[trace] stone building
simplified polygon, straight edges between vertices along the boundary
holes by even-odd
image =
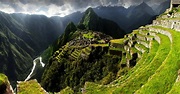
[[[171,0],[171,6],[174,7],[178,7],[180,4],[180,0]]]
[[[178,7],[180,4],[180,0],[171,0],[170,5],[170,11],[171,11],[173,7]]]

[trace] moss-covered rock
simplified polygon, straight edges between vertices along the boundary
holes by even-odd
[[[47,94],[47,93],[41,86],[37,81],[38,80],[32,80],[24,82],[19,81],[17,85],[17,94]]]
[[[14,92],[12,88],[6,75],[0,73],[0,94],[14,94]]]

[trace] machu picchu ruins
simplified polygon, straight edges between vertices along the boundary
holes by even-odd
[[[111,93],[118,94],[133,94],[131,93],[140,94],[166,94],[164,93],[171,94],[179,94],[180,92],[178,88],[180,87],[179,82],[179,69],[180,69],[179,64],[179,60],[180,50],[179,52],[180,43],[179,45],[180,29],[179,22],[180,14],[179,10],[180,0],[171,0],[171,4],[173,8],[170,12],[164,13],[159,16],[154,20],[152,24],[147,25],[135,30],[130,34],[126,35],[124,38],[125,42],[124,49],[126,54],[124,59],[122,59],[122,63],[124,61],[129,68],[131,64],[132,64],[131,59],[133,59],[133,54],[136,53],[138,54],[135,67],[130,70],[127,75],[125,75],[121,77],[107,85],[100,85],[88,82],[86,83],[85,87],[87,90],[87,94],[94,93],[94,92],[99,93],[107,94]],[[102,92],[105,90],[107,92]]]
[[[38,59],[34,59],[32,69],[28,67],[28,73],[30,70],[31,77],[28,75],[26,79],[22,81],[14,81],[14,92],[6,75],[0,73],[0,94],[15,94],[13,93],[22,94],[180,94],[180,0],[172,0],[164,2],[169,7],[164,9],[162,14],[158,14],[161,10],[153,6],[153,2],[157,1],[144,1],[137,6],[141,6],[146,7],[148,11],[147,15],[140,13],[144,10],[137,12],[141,8],[133,9],[135,6],[130,6],[127,8],[124,5],[120,6],[124,11],[120,11],[122,13],[127,10],[126,17],[130,17],[129,15],[137,13],[145,18],[150,15],[152,16],[149,23],[144,24],[131,31],[133,32],[127,32],[120,27],[116,22],[101,17],[96,13],[104,13],[104,11],[100,11],[101,7],[107,11],[118,8],[114,5],[110,6],[102,6],[97,8],[88,8],[83,15],[80,11],[81,19],[78,23],[74,22],[69,22],[61,35],[50,45],[43,51],[38,54]],[[2,47],[12,48],[14,50],[10,50],[4,52],[0,51],[0,55],[11,56],[15,55],[13,63],[19,55],[22,56],[28,54],[22,48],[16,49],[17,44],[22,43],[22,39],[16,38],[16,35],[10,33],[8,28],[1,29],[2,26],[0,22],[0,41],[5,39],[9,44],[1,43]],[[111,10],[107,16],[116,15]],[[9,43],[9,42],[19,41],[14,45]],[[6,65],[2,65],[4,70],[8,70]],[[29,43],[25,45],[26,49],[30,48]],[[30,37],[31,33],[27,32],[28,34],[25,39]],[[35,50],[31,49],[27,51],[35,53]],[[157,4],[161,9],[163,4]],[[70,14],[66,19],[72,19]],[[16,67],[26,67],[22,64]],[[7,20],[13,18],[10,16],[5,19]],[[49,18],[54,20],[48,23],[52,23],[56,18]],[[27,30],[23,27],[17,29]],[[38,63],[42,63],[45,65],[38,65]],[[18,20],[12,23],[17,24]],[[12,40],[7,40],[10,36]],[[72,15],[77,15],[79,12],[76,13]],[[16,70],[14,73],[19,74]],[[30,28],[34,27],[34,23]],[[6,54],[10,51],[10,55]],[[8,25],[13,26],[8,22]],[[16,25],[21,27],[21,24]],[[136,11],[131,13],[134,9]],[[119,19],[126,19],[123,17]],[[21,21],[23,19],[17,18]],[[123,24],[122,27],[126,25],[127,24]],[[16,33],[21,35],[23,33]],[[27,58],[23,57],[21,60]],[[0,14],[0,20],[1,18],[1,12]],[[0,47],[1,50],[5,50]],[[19,75],[22,77],[25,75]],[[24,53],[21,55],[20,52]],[[116,20],[117,18],[113,16]],[[7,32],[2,31],[7,30]],[[159,11],[154,12],[155,10]],[[31,38],[27,40],[33,39]]]

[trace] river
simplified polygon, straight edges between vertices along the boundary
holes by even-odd
[[[32,74],[33,74],[36,67],[37,63],[40,63],[41,67],[44,67],[45,65],[42,61],[42,57],[37,57],[37,58],[33,60],[33,66],[30,73],[25,80],[25,81],[29,80],[32,76]]]

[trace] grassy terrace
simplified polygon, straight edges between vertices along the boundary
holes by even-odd
[[[131,53],[137,53],[138,55],[137,61],[139,61],[140,60],[143,53],[135,48],[136,47],[131,47],[130,50]]]
[[[120,63],[122,64],[126,64],[126,56],[124,55],[122,55],[122,58]]]
[[[135,47],[139,48],[146,52],[147,50],[148,52],[148,48],[141,44],[135,44]],[[137,48],[137,50],[138,50],[138,49]]]
[[[71,57],[75,59],[77,59],[80,55],[81,51],[79,50],[74,50],[76,51],[72,52]]]
[[[18,84],[19,86],[18,85],[18,90],[17,94],[46,94],[46,93],[41,87],[36,80],[29,80],[31,81],[23,82],[22,82]]]
[[[94,38],[94,36],[93,32],[88,32],[87,34],[83,34],[83,37],[89,39]]]
[[[114,39],[109,41],[112,43],[123,44],[124,43],[124,39]]]
[[[138,47],[146,50],[142,55],[142,56],[137,63],[137,64],[134,68],[130,69],[128,73],[124,75],[107,85],[99,85],[94,83],[88,82],[85,84],[86,92],[88,94],[167,94],[180,94],[180,81],[175,82],[178,76],[178,71],[180,68],[180,49],[179,51],[180,43],[180,32],[169,28],[167,28],[160,26],[153,26],[149,25],[149,26],[143,28],[143,29],[139,28],[139,33],[138,30],[133,30],[135,31],[126,38],[131,37],[135,34],[139,34],[140,38],[141,38],[145,37],[150,39],[149,44],[150,42],[150,49],[147,48],[140,44],[136,44]],[[157,22],[159,20],[171,20],[175,21],[175,22],[180,20],[180,16],[175,18],[157,18]],[[154,32],[160,39],[160,43],[158,43],[159,39],[156,40],[150,40],[154,38],[150,34],[149,36],[148,32]],[[126,60],[129,54],[127,53],[126,52],[126,57],[124,56],[123,55],[121,63],[126,63]],[[111,43],[123,43],[122,39],[118,40],[111,40]],[[173,14],[180,13],[180,9],[174,9],[175,13]],[[132,47],[130,49],[133,53],[138,51]],[[149,28],[153,28],[154,31],[148,31]],[[168,14],[164,14],[160,16],[165,16]],[[142,39],[136,38],[136,40],[140,40]],[[159,31],[162,33],[157,33],[157,31]],[[162,31],[166,31],[167,32],[162,32]]]
[[[144,30],[140,30],[138,33],[142,35],[145,35],[150,31]],[[146,36],[146,37],[147,37],[148,36]]]
[[[180,16],[179,18],[161,18],[156,21],[167,20],[167,19],[170,20],[180,20]]]
[[[145,66],[147,66],[145,64],[146,62],[145,61],[149,59],[154,58],[154,56],[155,56],[157,51],[159,47],[159,44],[155,41],[153,41],[151,42],[152,46],[150,50],[150,53],[145,52],[142,56],[142,57],[138,62],[136,66],[126,75],[124,77],[120,77],[122,78],[118,81],[120,82],[124,82],[124,81],[128,79],[126,78],[129,78],[133,72],[135,75],[135,70],[137,73],[137,70],[139,70]]]
[[[91,51],[90,47],[85,47],[87,48],[82,49],[82,53],[86,54],[84,55],[89,55]]]
[[[144,37],[144,38],[148,36],[147,35],[139,33],[138,32],[137,36]],[[143,30],[143,32],[144,32],[144,31]]]
[[[153,28],[161,29],[169,32],[172,34],[173,40],[172,47],[170,52],[168,56],[164,62],[162,64],[151,77],[148,81],[142,88],[137,91],[138,94],[140,93],[144,94],[145,93],[153,93],[151,94],[158,93],[166,93],[171,90],[172,87],[177,77],[177,72],[179,68],[180,70],[179,57],[180,53],[179,49],[180,45],[179,43],[180,39],[179,40],[180,34],[180,33],[171,29],[165,28],[158,26],[154,26]],[[167,46],[169,46],[168,44]]]
[[[74,94],[74,91],[69,87],[64,88],[66,89],[60,90],[62,91],[56,94]]]
[[[135,67],[129,71],[129,73],[112,82],[111,84],[107,85],[100,85],[93,83],[87,82],[85,86],[86,90],[87,90],[87,94],[111,94],[109,93],[118,94],[130,94],[134,93],[139,94],[162,94],[166,93],[173,94],[179,94],[180,90],[179,91],[180,83],[180,82],[175,82],[175,81],[177,77],[178,70],[180,69],[180,62],[179,64],[180,58],[179,60],[180,53],[179,49],[180,45],[179,42],[180,32],[175,31],[170,29],[159,26],[153,26],[149,28],[154,28],[159,29],[170,32],[172,36],[172,44],[170,41],[169,37],[165,35],[161,34],[157,34],[160,38],[161,42],[159,45],[157,41],[153,40],[150,43],[151,47],[149,51],[142,54],[142,58],[140,59]]]
[[[138,50],[134,47],[131,47],[130,49],[132,53],[137,53],[142,54],[142,52]]]
[[[141,33],[139,33],[138,36],[145,37],[146,39],[149,38],[154,38],[154,36],[149,35],[145,35]],[[143,39],[135,38],[138,40],[145,41],[143,42],[148,42],[150,41],[146,41]],[[143,30],[142,32],[144,32]]]
[[[124,48],[118,48],[110,47],[109,50],[121,51],[125,51]]]
[[[91,46],[98,47],[99,46],[104,47],[108,47],[110,45],[108,44],[91,44]]]
[[[83,53],[85,56],[90,54],[91,50],[91,46],[96,47],[100,47],[109,48],[109,51],[117,51],[124,53],[120,62],[119,60],[119,65],[124,64],[124,65],[128,62],[126,61],[132,59],[131,53],[139,53],[141,56],[141,58],[138,58],[137,64],[133,68],[125,67],[125,69],[119,70],[118,78],[109,84],[105,85],[101,85],[93,82],[86,82],[84,87],[85,91],[85,94],[180,94],[180,79],[179,77],[179,81],[175,80],[180,76],[180,73],[178,77],[178,70],[180,70],[180,36],[180,32],[167,28],[160,26],[155,26],[149,25],[145,27],[135,30],[130,34],[123,39],[114,39],[110,41],[111,45],[113,44],[116,45],[121,45],[116,47],[111,46],[108,44],[92,44],[88,47],[84,48],[81,50],[75,50],[71,55],[74,59],[77,58]],[[33,80],[33,81],[24,82],[19,84],[19,93],[17,94],[31,94],[35,93],[36,90],[36,94],[44,94],[45,92],[41,89],[39,84],[37,84],[37,82]],[[133,42],[135,41],[137,42],[135,45],[130,48],[130,51],[125,51],[122,44],[124,44],[124,40],[129,38],[131,40],[129,41],[131,44],[132,40],[131,42],[132,36],[133,38]],[[58,94],[72,94],[74,93],[72,89],[68,87],[67,87]],[[94,38],[94,34],[91,32],[88,33],[83,35],[84,38],[88,38],[89,39]],[[157,21],[164,20],[180,20],[180,17],[176,18],[157,18]],[[0,84],[2,84],[4,80],[5,82],[6,77],[1,77],[1,73],[0,75]],[[180,13],[180,9],[174,9],[173,11]],[[147,45],[143,43],[148,43],[150,47],[148,48],[143,45]],[[148,40],[150,41],[143,40],[143,38],[153,38]],[[138,35],[140,36],[134,39],[134,34]],[[121,74],[121,70],[122,71],[126,70],[129,71]],[[99,43],[104,43],[104,41],[100,39]],[[147,33],[151,32],[153,32],[152,36]],[[160,15],[166,17],[167,14],[163,13],[165,14]],[[157,35],[159,38],[155,37],[153,35]],[[138,44],[138,41],[139,41],[143,42]],[[160,38],[160,42],[158,43],[159,39]],[[148,30],[152,30],[153,31],[148,31]],[[159,31],[160,33],[157,32]],[[167,32],[162,32],[165,31]],[[140,51],[143,50],[145,51]]]
[[[111,93],[115,91],[116,93],[116,91],[119,92],[118,88],[119,90],[122,86],[121,82],[122,83],[125,82],[126,79],[130,77],[129,76],[133,73],[133,70],[131,71],[126,75],[122,77],[119,79],[118,79],[110,84],[106,86],[103,86],[92,83],[86,83],[86,88],[88,91],[88,93],[86,94],[98,94],[96,93],[100,94],[104,94],[103,93],[107,94]],[[160,45],[155,41],[153,41],[152,44],[154,44],[151,50],[153,50],[150,52],[155,53],[156,53],[157,49],[158,49],[158,45]],[[142,57],[144,57],[140,59],[138,63],[138,66],[142,65],[144,65],[139,63],[143,63],[145,61],[148,54],[149,53],[144,53]],[[129,90],[128,88],[130,87],[127,87],[127,91]],[[123,63],[122,61],[121,63]]]
[[[140,88],[141,88],[142,85],[146,83],[148,79],[159,67],[164,60],[168,54],[170,50],[170,47],[166,47],[165,45],[169,45],[170,43],[169,38],[165,36],[161,36],[163,42],[163,40],[169,41],[166,43],[164,43],[159,46],[159,48],[153,47],[147,57],[144,61],[145,62],[139,63],[138,61],[138,64],[132,71],[129,75],[129,76],[123,84],[119,87],[118,88],[115,92],[127,93],[131,94],[133,93]],[[158,46],[158,44],[155,40],[152,44],[155,46]],[[159,57],[159,55],[161,56],[162,54],[162,57]],[[165,50],[166,48],[166,52]]]
[[[180,90],[179,87],[180,89],[180,82],[176,82],[173,86],[172,89],[166,94],[179,94]]]

